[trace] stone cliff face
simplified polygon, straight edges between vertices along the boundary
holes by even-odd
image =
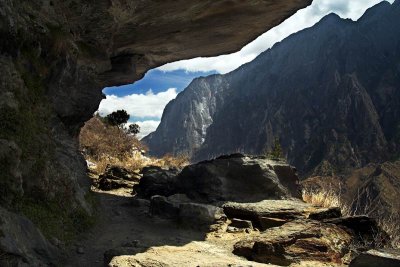
[[[190,155],[195,151],[200,148],[204,141],[206,136],[206,130],[213,122],[213,118],[218,107],[223,105],[225,94],[224,90],[229,86],[222,75],[214,75],[206,78],[197,78],[180,94],[166,106],[161,122],[156,133],[152,133],[143,140],[151,145],[151,152],[156,155],[162,156],[167,152],[174,154],[179,154]]]
[[[40,216],[46,212],[61,220],[64,227],[70,227],[63,220],[81,221],[74,216],[84,211],[91,212],[86,200],[89,183],[85,175],[86,167],[83,158],[78,151],[76,136],[84,122],[90,118],[103,97],[101,91],[104,86],[130,83],[142,77],[147,70],[170,61],[198,56],[210,56],[237,50],[263,32],[278,24],[298,10],[310,4],[311,0],[271,1],[196,1],[123,1],[117,0],[83,1],[36,0],[28,1],[0,0],[0,100],[0,205],[11,211],[8,222],[0,221],[0,255],[11,255],[5,259],[0,256],[0,265],[25,262],[29,265],[41,265],[33,259],[37,256],[33,242],[30,247],[25,244],[31,231],[21,232],[17,226],[24,220],[12,214],[23,213],[40,226]],[[2,232],[9,225],[17,227],[13,229],[14,243],[4,241]],[[48,237],[53,233],[43,233]],[[28,248],[19,251],[18,247]]]
[[[170,104],[163,114],[162,127],[145,139],[151,149],[155,149],[157,154],[191,150],[191,146],[179,147],[165,139],[161,151],[159,144],[167,129],[169,137],[175,134],[186,137],[180,144],[197,144],[193,129],[184,125],[195,125],[199,128],[206,128],[205,140],[198,150],[191,152],[195,160],[203,159],[222,154],[239,151],[248,153],[259,154],[270,148],[275,138],[279,138],[289,162],[298,168],[302,174],[313,172],[321,174],[340,173],[350,168],[363,166],[370,162],[378,162],[395,157],[400,145],[400,127],[398,119],[400,115],[400,26],[400,4],[398,0],[392,5],[385,1],[370,9],[356,22],[344,20],[333,14],[327,16],[314,26],[293,35],[266,51],[253,61],[228,74],[217,76],[226,85],[222,91],[220,87],[209,88],[216,76],[202,78],[205,91],[213,90],[219,93],[222,101],[217,103],[212,116],[206,120],[212,124],[201,124],[204,116],[190,105],[191,101],[179,95],[175,101]],[[166,122],[171,121],[170,111],[179,108],[186,118],[202,118],[195,122],[188,122],[174,116],[174,122],[185,121],[185,124],[176,123],[171,128]],[[208,101],[196,104],[206,106]],[[192,90],[192,84],[187,90]]]

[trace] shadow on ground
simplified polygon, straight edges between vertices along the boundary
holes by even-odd
[[[115,191],[103,192],[99,191],[94,193],[98,198],[98,219],[96,225],[88,232],[84,234],[72,245],[63,263],[63,266],[105,266],[104,255],[107,250],[108,252],[107,262],[110,256],[127,255],[131,255],[142,252],[151,247],[163,246],[167,245],[172,246],[183,246],[193,241],[204,241],[207,230],[192,229],[188,226],[183,226],[173,221],[150,216],[146,205],[138,205],[134,198],[128,194]]]

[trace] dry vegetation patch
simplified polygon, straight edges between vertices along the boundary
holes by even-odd
[[[129,133],[122,127],[109,125],[106,120],[98,115],[95,115],[92,119],[88,121],[82,129],[79,138],[80,144],[80,148],[87,161],[93,163],[93,171],[99,174],[104,172],[107,165],[113,165],[123,167],[132,171],[139,170],[146,166],[175,167],[181,168],[189,163],[188,157],[183,155],[175,157],[167,155],[162,158],[157,158],[145,156],[148,148],[134,135]]]
[[[394,248],[400,248],[400,224],[399,226],[400,219],[399,214],[392,213],[386,214],[378,213],[375,207],[380,204],[373,203],[373,201],[364,199],[365,194],[359,194],[350,201],[345,198],[343,192],[341,183],[330,184],[328,183],[319,183],[318,186],[311,186],[309,182],[305,184],[303,184],[302,195],[303,200],[308,203],[327,208],[332,207],[340,207],[343,215],[344,216],[366,215],[370,217],[375,218],[378,224],[391,238],[390,243]],[[366,194],[368,197],[368,192]]]

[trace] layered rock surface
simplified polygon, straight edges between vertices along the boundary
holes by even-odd
[[[158,176],[166,178],[160,180],[167,190],[159,190],[159,183],[152,189],[148,181],[138,184],[134,190],[141,192],[165,194],[151,196],[148,204],[141,206],[147,208],[150,215],[156,219],[160,218],[177,223],[178,227],[204,232],[205,237],[203,241],[190,242],[182,246],[161,245],[138,250],[132,254],[122,248],[110,259],[108,266],[190,266],[194,264],[200,266],[275,266],[339,266],[348,265],[352,259],[362,251],[386,246],[388,235],[378,227],[376,221],[366,216],[342,217],[338,207],[324,208],[305,203],[299,199],[295,198],[298,178],[293,168],[282,162],[272,161],[263,157],[253,157],[235,154],[187,166],[173,178],[171,173],[165,170],[153,168],[147,170],[153,179]],[[137,204],[149,201],[136,199]],[[183,189],[187,195],[176,193]],[[251,190],[255,195],[249,195]],[[148,198],[150,195],[141,195]]]

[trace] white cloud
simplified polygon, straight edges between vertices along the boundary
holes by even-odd
[[[148,135],[149,133],[154,132],[160,123],[160,121],[152,120],[147,120],[143,121],[139,121],[133,122],[139,125],[140,129],[140,131],[138,135],[136,136],[140,139]],[[127,126],[128,126],[133,123],[128,123]]]
[[[167,64],[158,68],[165,71],[171,71],[179,69],[183,69],[189,71],[217,71],[221,73],[227,73],[252,60],[262,52],[269,48],[274,44],[282,40],[291,34],[313,25],[326,15],[333,12],[344,18],[348,18],[356,20],[364,13],[366,9],[382,1],[380,0],[314,0],[312,5],[299,11],[281,24],[258,37],[258,38],[244,47],[238,52],[232,54],[217,56],[219,57],[201,58],[201,57],[188,60],[183,60]],[[393,4],[394,0],[387,1]]]
[[[145,94],[133,94],[121,97],[113,95],[107,95],[105,99],[100,103],[99,109],[99,113],[103,116],[117,110],[122,109],[126,110],[128,114],[130,114],[131,118],[161,118],[163,110],[166,105],[170,100],[174,99],[177,95],[176,88],[171,88],[167,90],[156,94],[155,94],[150,90]]]

